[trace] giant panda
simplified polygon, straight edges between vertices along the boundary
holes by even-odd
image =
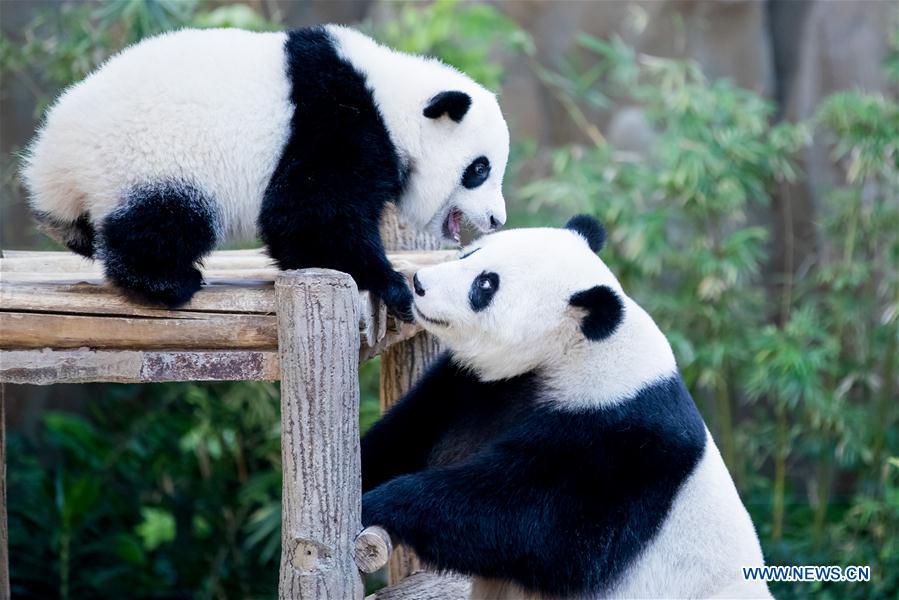
[[[421,269],[414,275],[414,312],[419,323],[449,347],[407,395],[368,431],[362,442],[362,524],[383,526],[397,542],[409,545],[430,566],[474,576],[471,598],[595,598],[770,597],[764,582],[743,582],[741,567],[764,565],[757,535],[716,446],[679,374],[669,343],[648,314],[627,295],[597,253],[606,238],[603,227],[590,216],[572,218],[566,229],[544,228],[509,230],[485,236],[466,249],[458,260]]]
[[[393,201],[407,221],[429,233],[458,241],[463,216],[481,232],[499,228],[506,219],[501,185],[509,151],[509,133],[495,96],[465,75],[437,60],[395,52],[350,28],[330,25],[275,33],[256,33],[233,29],[183,30],[150,38],[121,52],[62,95],[49,110],[24,159],[23,177],[32,208],[42,228],[78,254],[103,260],[107,278],[132,295],[174,307],[187,301],[202,285],[197,263],[221,241],[260,236],[280,268],[327,267],[351,273],[360,288],[375,292],[397,313],[408,318],[412,291],[386,258],[378,228],[385,203]]]

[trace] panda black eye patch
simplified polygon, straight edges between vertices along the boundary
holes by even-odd
[[[476,277],[472,282],[469,294],[469,299],[472,309],[476,312],[480,312],[488,307],[499,287],[500,279],[497,273],[485,271]]]
[[[482,156],[475,159],[466,169],[462,177],[462,185],[467,189],[473,189],[478,187],[484,183],[488,178],[490,174],[491,168],[489,160],[486,157]]]

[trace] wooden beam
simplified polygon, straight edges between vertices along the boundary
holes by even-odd
[[[363,597],[363,584],[354,560],[354,537],[361,528],[360,488],[361,482],[358,419],[359,401],[358,368],[359,329],[356,285],[348,275],[334,271],[309,269],[281,274],[275,285],[278,319],[279,351],[282,368],[281,401],[282,464],[283,472],[281,553],[279,595],[281,599],[331,600]]]
[[[98,350],[80,348],[71,350],[12,350],[0,351],[0,382],[39,385],[97,382],[136,383],[183,381],[227,381],[276,380],[280,378],[280,367],[277,352],[273,350],[261,351],[142,351]]]
[[[4,250],[0,263],[0,270],[4,280],[13,281],[20,277],[41,273],[54,274],[55,277],[88,277],[102,279],[102,262],[83,258],[70,252],[37,252]],[[214,275],[220,277],[229,272],[254,271],[265,273],[276,273],[277,269],[270,258],[263,254],[261,250],[242,250],[240,251],[217,251],[204,258],[202,268],[204,276]],[[456,255],[454,251],[403,251],[388,253],[388,258],[396,269],[410,276],[414,268],[447,260]]]
[[[234,279],[213,279],[196,294],[191,302],[175,311],[131,301],[101,281],[93,263],[67,253],[13,252],[3,259],[0,286],[0,348],[13,349],[38,348],[73,349],[87,346],[96,349],[151,350],[171,349],[182,350],[244,349],[273,350],[277,344],[276,335],[274,289],[270,281],[242,279],[247,273],[246,269],[227,270],[226,265],[237,263],[244,268],[248,262],[269,260],[258,252],[238,251],[229,253],[216,253],[209,257],[208,265],[216,264],[225,270],[207,272]],[[409,338],[418,331],[389,317],[382,303],[364,292],[359,295],[360,325],[365,343],[362,356],[364,360],[379,353],[390,344]],[[447,260],[453,252],[403,252],[390,255],[395,267],[410,276],[421,266]],[[270,267],[265,276],[272,281],[279,273]],[[69,271],[59,273],[60,267],[68,267]],[[69,281],[53,280],[57,275]],[[86,266],[94,271],[78,271]]]
[[[188,327],[202,329],[218,326],[223,319],[232,319],[222,313],[229,313],[240,318],[246,315],[275,315],[273,286],[208,286],[199,293],[192,302],[179,311],[143,306],[130,302],[109,288],[90,284],[49,284],[41,282],[0,286],[0,321],[4,314],[18,314],[14,328],[0,330],[0,348],[67,347],[89,344],[93,347],[129,347],[127,340],[118,340],[111,346],[103,338],[109,328],[131,323],[104,319],[86,321],[84,317],[152,317],[166,321],[176,320],[207,321],[207,324],[195,323]],[[389,332],[396,333],[410,326],[396,322],[393,316],[387,314],[385,306],[367,292],[361,292],[359,296],[360,310],[360,327],[371,357],[377,353],[376,348]],[[47,330],[54,318],[66,315],[82,317],[71,322],[81,324],[80,330],[88,329],[97,334],[81,341],[70,339],[76,332]],[[176,347],[196,347],[194,340],[184,336]],[[230,322],[235,328],[244,325],[239,320]],[[272,339],[265,345],[274,348],[277,340]],[[238,335],[233,328],[229,327],[228,336]],[[404,339],[413,333],[407,331],[399,339]],[[112,331],[107,334],[118,338],[117,331]]]
[[[62,349],[35,349],[0,350],[0,382],[17,384],[46,385],[65,383],[109,382],[118,383],[142,383],[184,381],[250,381],[257,380],[272,381],[280,379],[280,363],[276,350],[164,350],[154,351],[132,350],[97,350],[88,348]],[[416,325],[404,324],[398,329],[389,329],[373,347],[363,342],[359,352],[359,361],[363,362],[378,355],[391,345],[407,339],[420,331]]]
[[[104,274],[98,269],[88,271],[40,271],[28,272],[24,271],[0,272],[4,281],[10,283],[44,282],[69,283],[91,283],[95,285],[104,285]],[[205,283],[240,283],[244,281],[251,281],[272,283],[280,271],[273,267],[261,267],[259,268],[215,270],[206,268],[202,269]]]
[[[0,271],[14,271],[18,270],[39,271],[43,270],[56,271],[86,271],[100,268],[98,262],[67,251],[37,251],[3,250],[2,261],[0,265]],[[220,250],[212,253],[203,260],[206,265],[213,268],[219,268],[223,265],[229,266],[234,265],[238,268],[248,266],[271,265],[272,261],[261,248],[238,250]]]
[[[459,576],[426,572],[421,571],[411,574],[399,582],[377,591],[366,598],[366,600],[469,600],[472,584],[466,579]]]
[[[3,311],[23,311],[43,313],[97,315],[148,316],[163,318],[189,318],[192,312],[219,312],[253,314],[274,314],[275,310],[273,285],[269,282],[243,282],[233,285],[214,283],[203,287],[188,304],[176,311],[130,301],[114,289],[100,282],[49,282],[45,280],[30,282],[10,282],[4,280],[0,287],[0,305]]]
[[[94,314],[115,314],[131,316],[159,316],[172,313],[168,309],[131,301],[103,281],[100,273],[45,272],[37,270],[11,271],[2,270],[0,274],[0,306],[2,310]],[[179,312],[237,312],[273,314],[275,309],[272,283],[279,272],[273,268],[263,272],[229,271],[207,271],[207,283]],[[452,252],[405,252],[390,255],[394,267],[409,277],[422,266],[443,262],[453,256]],[[2,258],[3,269],[13,266],[14,259]]]
[[[0,273],[36,273],[45,272],[68,273],[102,273],[102,262],[88,259],[67,251],[14,251],[4,250],[2,262],[0,262]],[[207,256],[203,261],[205,270],[223,270],[273,268],[274,263],[261,249],[244,250],[217,251]]]
[[[176,314],[176,318],[89,316],[9,312],[0,312],[0,348],[77,348],[86,346],[104,349],[274,349],[277,344],[277,323],[275,316],[236,314],[194,313],[187,319]]]

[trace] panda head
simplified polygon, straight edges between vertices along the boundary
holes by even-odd
[[[358,31],[344,26],[328,25],[327,29],[334,39],[342,56],[364,75],[399,156],[403,183],[397,203],[400,213],[413,225],[436,237],[458,242],[463,219],[482,232],[496,230],[505,223],[506,214],[501,185],[509,154],[509,132],[495,95],[465,74],[437,59],[398,52],[381,45]]]
[[[421,269],[413,279],[415,294],[413,308],[417,321],[427,330],[439,337],[449,348],[458,363],[473,370],[482,380],[497,380],[537,371],[555,388],[563,390],[570,401],[591,403],[621,399],[648,383],[673,374],[676,368],[669,344],[648,315],[625,294],[615,276],[596,254],[604,244],[605,232],[601,224],[590,216],[574,217],[564,229],[542,228],[508,230],[485,236],[464,249],[457,260]]]
[[[459,243],[463,219],[481,232],[495,231],[505,223],[506,215],[502,185],[509,152],[509,132],[496,98],[493,94],[467,78],[459,78],[452,89],[443,89],[423,98],[417,114],[417,138],[407,157],[407,179],[399,206],[402,213],[414,224],[438,238]]]

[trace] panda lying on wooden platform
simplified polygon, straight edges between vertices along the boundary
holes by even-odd
[[[202,284],[197,264],[222,240],[251,238],[258,233],[280,268],[327,267],[348,272],[360,287],[379,295],[394,312],[410,320],[411,292],[403,276],[390,267],[378,228],[384,204],[393,200],[409,222],[435,235],[458,241],[463,216],[481,231],[496,229],[506,221],[501,185],[509,150],[509,134],[495,96],[462,73],[436,60],[398,53],[353,30],[335,25],[274,33],[255,33],[232,29],[180,31],[151,38],[122,51],[81,82],[67,89],[51,108],[26,157],[23,178],[41,228],[75,252],[103,260],[106,275],[115,285],[145,300],[175,306],[186,303]]]
[[[474,576],[472,598],[591,598],[770,597],[764,582],[743,582],[741,567],[764,564],[757,535],[713,440],[679,374],[671,348],[649,315],[625,294],[617,280],[596,253],[604,243],[605,231],[593,217],[572,218],[566,229],[518,229],[492,234],[473,243],[458,260],[419,270],[414,279],[414,311],[419,322],[450,348],[399,403],[365,435],[362,445],[363,525],[380,525],[434,567]]]

